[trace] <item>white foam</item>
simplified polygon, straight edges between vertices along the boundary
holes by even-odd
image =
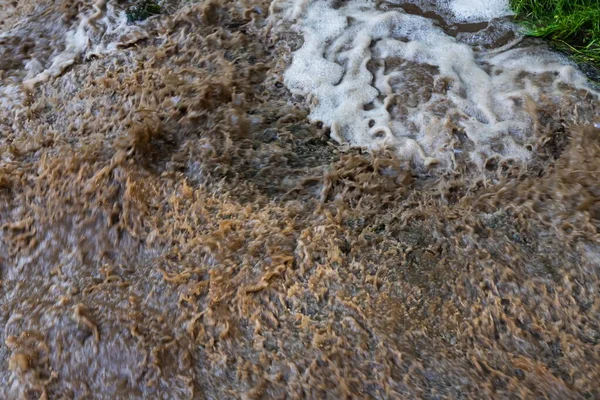
[[[458,126],[467,136],[473,147],[469,152],[470,160],[481,168],[488,157],[497,156],[527,161],[531,153],[525,148],[532,135],[533,120],[523,105],[529,99],[537,100],[546,93],[560,98],[558,83],[563,82],[586,89],[586,80],[564,60],[551,53],[545,59],[542,53],[519,49],[478,55],[468,46],[447,35],[429,19],[396,11],[381,11],[371,0],[349,0],[336,10],[328,0],[279,0],[272,3],[273,22],[279,30],[293,29],[303,35],[304,45],[294,53],[292,62],[284,76],[285,85],[294,93],[305,96],[311,109],[309,118],[331,127],[332,137],[339,142],[372,149],[388,146],[396,149],[399,156],[425,164],[439,163],[446,168],[457,168],[455,154],[460,153],[452,127]],[[537,74],[556,71],[556,78],[552,85],[535,85],[524,73]],[[458,9],[472,3],[458,0]]]
[[[50,66],[32,78],[25,80],[22,85],[30,90],[36,85],[49,79],[60,75],[80,58],[85,55],[101,56],[115,50],[119,44],[119,40],[103,40],[109,38],[119,31],[122,36],[139,28],[127,25],[125,12],[116,8],[111,4],[106,4],[106,0],[97,0],[93,5],[93,11],[88,15],[83,15],[76,29],[67,32],[64,39],[65,49],[54,57]],[[97,31],[103,32],[97,40],[91,40]],[[101,31],[96,26],[102,26]]]
[[[8,30],[0,33],[0,38],[6,38],[9,44],[4,53],[11,57],[16,52],[8,46],[17,47],[20,41],[32,40],[36,43],[31,52],[33,58],[24,60],[23,66],[0,72],[0,106],[6,109],[20,109],[27,92],[32,92],[36,86],[61,75],[71,65],[91,58],[109,55],[120,47],[129,45],[148,36],[144,24],[128,24],[124,5],[104,0],[97,0],[89,7],[84,7],[78,16],[72,20],[64,20],[59,11],[49,8],[33,14],[16,23]]]
[[[489,20],[506,16],[513,14],[510,9],[508,0],[454,0],[449,2],[449,8],[457,19],[463,21],[480,21]]]

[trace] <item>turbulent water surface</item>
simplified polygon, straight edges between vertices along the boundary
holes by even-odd
[[[8,399],[63,399],[478,398],[599,398],[600,362],[600,136],[597,88],[571,62],[539,41],[523,38],[512,22],[506,1],[236,0],[162,1],[162,13],[141,22],[129,23],[126,11],[134,2],[113,0],[0,1],[0,321],[0,397]]]

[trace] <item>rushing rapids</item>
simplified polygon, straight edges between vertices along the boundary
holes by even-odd
[[[435,398],[539,398],[572,399],[599,397],[600,293],[600,185],[600,141],[598,93],[575,66],[539,41],[523,38],[512,23],[506,1],[413,1],[171,0],[159,2],[162,13],[134,23],[126,18],[131,1],[46,0],[5,3],[0,8],[0,316],[0,398],[90,399]]]

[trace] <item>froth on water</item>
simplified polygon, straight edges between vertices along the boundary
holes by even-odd
[[[444,170],[457,169],[464,163],[481,170],[490,158],[528,163],[534,156],[538,123],[535,110],[540,107],[570,110],[579,102],[596,103],[598,96],[587,84],[585,77],[572,66],[569,61],[538,44],[524,45],[518,35],[511,41],[496,49],[481,52],[449,35],[433,20],[366,0],[342,2],[302,0],[273,1],[272,7],[272,21],[280,31],[291,30],[301,34],[305,43],[293,55],[293,60],[285,73],[285,83],[292,92],[306,97],[311,110],[310,119],[329,125],[334,140],[355,146],[376,149],[384,147],[393,148],[399,156],[421,166],[435,165]],[[484,15],[463,0],[443,5],[455,14],[457,20],[475,21],[484,17],[497,17],[508,14],[506,4],[494,1],[487,10],[492,14]]]

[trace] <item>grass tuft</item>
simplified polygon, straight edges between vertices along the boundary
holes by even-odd
[[[129,7],[126,11],[127,18],[129,23],[133,23],[137,22],[142,21],[154,15],[161,14],[162,10],[160,6],[154,1],[150,0],[141,0],[133,6]]]
[[[600,66],[600,0],[511,0],[511,7],[526,28],[529,35],[549,39],[560,49],[567,51],[577,61]]]

